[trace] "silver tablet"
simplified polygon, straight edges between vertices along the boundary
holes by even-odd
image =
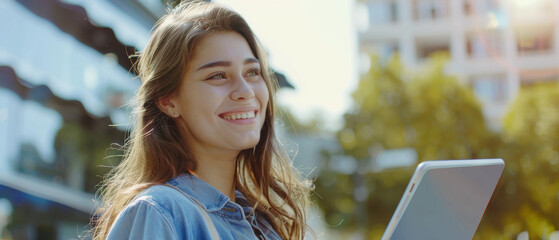
[[[464,239],[472,239],[500,177],[504,167],[504,161],[500,159],[479,159],[475,160],[460,160],[426,161],[418,165],[382,238],[384,240],[393,239],[397,240],[404,239],[424,240],[451,239],[455,240]]]

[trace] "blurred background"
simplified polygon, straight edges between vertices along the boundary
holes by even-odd
[[[319,239],[380,239],[417,164],[426,160],[504,158],[506,166],[474,239],[559,239],[559,2],[555,0],[289,0],[221,0],[244,16],[267,48],[281,86],[278,96],[281,107],[281,136],[300,172],[315,182],[310,223]],[[130,127],[128,102],[140,84],[132,68],[134,60],[128,56],[143,49],[154,22],[178,1],[162,0],[4,0],[0,2],[0,239],[77,239],[88,229],[98,183],[111,167],[119,163],[118,151],[110,147],[123,142]]]

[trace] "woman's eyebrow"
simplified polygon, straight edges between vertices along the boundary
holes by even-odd
[[[231,66],[232,63],[229,61],[215,61],[211,62],[204,64],[197,69],[195,70],[198,71],[206,68],[217,67],[226,67]],[[254,58],[246,58],[244,62],[245,66],[247,64],[256,63],[260,63],[260,61],[258,59]]]
[[[231,62],[229,61],[213,61],[215,62],[210,62],[205,64],[201,66],[197,69],[195,70],[198,71],[207,68],[222,66],[226,67],[231,65]]]
[[[245,66],[247,64],[256,63],[260,63],[260,61],[258,59],[254,58],[247,58],[244,62]]]

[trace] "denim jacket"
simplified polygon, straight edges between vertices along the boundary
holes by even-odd
[[[152,240],[157,239],[210,239],[210,231],[199,208],[193,201],[200,203],[207,212],[222,240],[233,239],[262,239],[275,240],[281,238],[259,212],[253,212],[245,197],[239,191],[235,192],[236,202],[231,201],[228,197],[207,183],[193,175],[183,174],[167,182],[167,183],[178,188],[192,198],[187,197],[172,187],[161,185],[152,186],[142,192],[119,214],[110,230],[107,239],[148,239]]]

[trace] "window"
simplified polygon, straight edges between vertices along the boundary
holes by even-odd
[[[553,27],[550,26],[546,27],[534,27],[518,29],[516,33],[516,40],[518,55],[521,56],[533,54],[548,53],[553,51],[554,34]]]
[[[372,1],[367,3],[369,13],[369,17],[370,23],[375,24],[383,23],[396,22],[398,18],[398,15],[396,2],[387,0],[381,1],[383,0],[378,0],[376,1]]]
[[[497,75],[499,76],[479,76],[473,78],[472,83],[473,89],[475,93],[483,102],[490,103],[501,103],[505,102],[506,98],[506,84],[504,76]]]
[[[465,15],[472,15],[477,14],[482,15],[486,14],[490,12],[495,13],[500,10],[499,9],[499,0],[464,0],[464,4],[463,6]]]
[[[413,2],[414,8],[414,18],[417,20],[433,20],[445,18],[449,17],[449,5],[447,0],[416,0]]]
[[[503,43],[502,38],[500,32],[494,31],[487,31],[481,32],[471,33],[467,35],[466,48],[467,56],[473,58],[484,58],[496,55],[502,55],[502,47]]]
[[[386,42],[382,44],[379,44],[378,49],[379,54],[384,58],[388,58],[392,56],[394,54],[399,51],[398,44],[394,42]]]
[[[436,52],[442,52],[440,51],[450,52],[450,42],[449,37],[445,37],[441,38],[424,38],[416,39],[416,55],[418,59],[426,59],[432,54]]]
[[[377,55],[382,59],[388,59],[394,54],[399,51],[399,46],[396,40],[386,40],[384,41],[372,41],[364,42],[362,43],[362,47],[365,52],[371,53]]]

